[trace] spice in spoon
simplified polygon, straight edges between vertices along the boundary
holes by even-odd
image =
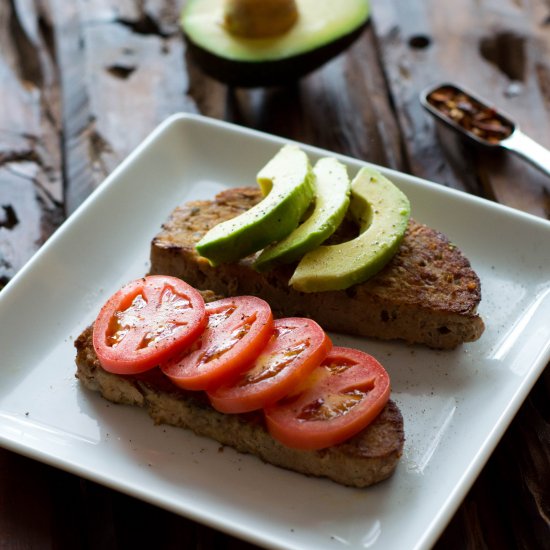
[[[427,97],[428,103],[444,117],[458,125],[464,130],[472,134],[479,139],[493,144],[497,144],[511,135],[514,130],[514,125],[490,107],[483,104],[463,91],[448,85],[446,85],[432,91]]]

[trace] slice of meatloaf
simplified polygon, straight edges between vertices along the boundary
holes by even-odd
[[[398,252],[385,268],[370,280],[342,291],[302,293],[287,285],[295,265],[283,266],[266,273],[258,273],[252,267],[253,257],[248,257],[236,263],[224,264],[214,268],[195,251],[195,245],[206,232],[216,224],[240,214],[261,199],[260,191],[251,187],[223,190],[213,201],[193,201],[175,209],[161,231],[152,241],[151,256],[151,273],[172,275],[183,279],[196,288],[209,289],[224,295],[256,295],[269,302],[277,316],[302,316],[312,318],[329,331],[382,339],[400,339],[410,343],[419,343],[440,349],[451,349],[462,343],[477,340],[484,330],[484,323],[476,311],[481,298],[480,281],[463,254],[442,234],[412,219]]]
[[[92,346],[92,328],[87,328],[75,342],[77,353],[77,378],[89,389],[100,392],[103,397],[115,403],[134,405],[146,408],[155,422],[191,429],[198,435],[209,437],[240,452],[252,454],[271,464],[312,476],[326,477],[340,484],[356,487],[365,487],[386,479],[392,474],[402,453],[404,441],[403,421],[400,411],[394,402],[390,401],[375,421],[359,434],[345,443],[319,451],[305,451],[288,448],[272,438],[267,431],[261,413],[238,415],[221,414],[211,407],[205,395],[201,392],[184,391],[174,385],[157,369],[138,376],[125,376],[109,373],[102,368]]]

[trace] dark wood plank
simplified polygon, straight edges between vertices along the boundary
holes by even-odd
[[[184,69],[184,49],[178,25],[179,6],[159,1],[137,2],[93,1],[81,3],[68,3],[61,0],[53,0],[58,58],[62,76],[65,170],[67,193],[65,199],[68,212],[72,212],[105,178],[161,121],[177,111],[196,112],[195,104],[186,94],[187,83]]]
[[[479,194],[508,205],[544,217],[549,218],[549,186],[547,177],[517,158],[503,154],[489,155],[437,128],[418,102],[418,95],[423,89],[441,82],[449,81],[465,87],[494,103],[516,120],[526,133],[546,147],[550,147],[550,35],[548,31],[548,4],[543,0],[519,3],[513,0],[461,0],[445,11],[437,0],[420,2],[373,0],[373,16],[387,77],[396,106],[412,173],[440,183]]]
[[[51,509],[52,489],[49,475],[42,475],[48,468],[39,463],[0,449],[0,508],[2,512],[0,516],[0,546],[7,549],[28,550],[50,546],[53,535],[51,529]]]
[[[59,145],[60,111],[58,80],[51,39],[51,26],[46,12],[39,9],[28,9],[25,2],[9,1],[0,3],[0,95],[3,99],[0,103],[0,288],[16,273],[63,220],[63,194]]]

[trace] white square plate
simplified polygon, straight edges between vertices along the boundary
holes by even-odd
[[[177,115],[166,121],[120,166],[43,247],[0,294],[0,346],[2,362],[0,373],[0,443],[5,447],[75,473],[261,545],[280,548],[426,548],[434,543],[464,496],[550,357],[550,223],[537,218],[400,173],[384,170],[410,197],[415,218],[446,233],[467,255],[481,278],[483,297],[480,311],[488,327],[479,341],[450,352],[336,336],[335,343],[363,348],[378,357],[391,373],[395,399],[403,411],[407,437],[404,456],[393,478],[367,490],[356,490],[279,469],[238,453],[180,429],[155,426],[141,409],[110,405],[97,395],[82,388],[75,379],[73,340],[94,318],[106,298],[127,281],[148,271],[149,242],[174,206],[189,199],[209,198],[224,187],[254,183],[255,174],[285,140],[197,116]],[[340,157],[348,166],[352,176],[363,163],[356,160]],[[327,153],[304,145],[313,160]]]

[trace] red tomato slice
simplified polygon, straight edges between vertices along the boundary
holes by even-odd
[[[321,449],[341,443],[359,432],[375,419],[387,403],[390,393],[390,379],[383,367],[371,356],[358,350],[340,347],[335,347],[317,369],[313,372],[296,393],[266,409],[265,414],[268,429],[273,437],[288,447],[307,450]]]
[[[179,354],[161,366],[161,370],[177,385],[186,389],[203,390],[221,385],[249,366],[266,346],[273,332],[273,319],[271,309],[267,302],[254,296],[241,296],[221,300],[206,304],[208,319],[207,327],[199,339],[188,349]]]
[[[166,276],[150,276],[130,282],[112,296],[102,308],[94,324],[93,343],[97,355],[104,369],[117,374],[133,374],[145,371],[165,361],[191,343],[202,333],[207,321],[204,300],[198,291],[180,279]]]
[[[229,383],[208,392],[213,407],[224,413],[241,413],[259,409],[277,401],[289,393],[296,384],[310,373],[326,356],[333,344],[321,327],[312,320],[304,318],[285,318],[275,320],[272,338],[251,367],[237,378]]]

